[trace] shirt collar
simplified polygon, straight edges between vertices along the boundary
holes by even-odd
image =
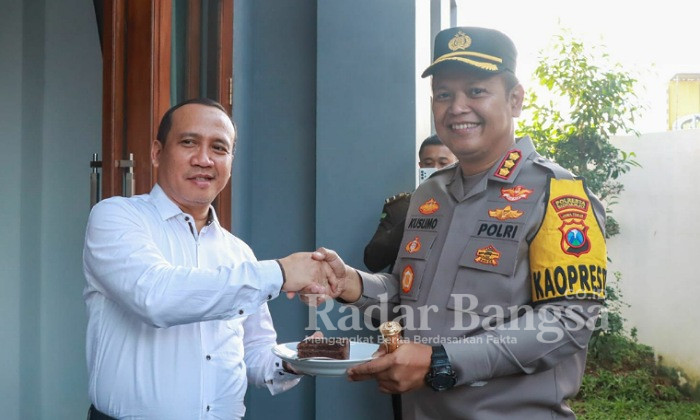
[[[523,166],[527,157],[535,151],[532,141],[527,135],[516,140],[515,145],[508,150],[487,172],[487,177],[489,181],[497,181],[503,183],[512,183],[515,179]],[[484,190],[487,184],[483,180],[479,183],[466,195],[464,193],[461,167],[457,165],[451,179],[447,182],[448,190],[457,201],[461,201],[474,195]]]
[[[172,201],[157,183],[156,183],[149,194],[152,202],[156,208],[160,215],[162,220],[166,220],[179,215],[185,214],[174,201]],[[218,218],[214,209],[210,204],[207,225],[214,223],[218,224]]]
[[[447,183],[447,188],[454,199],[460,202],[472,196],[477,194],[486,189],[487,184],[485,180],[486,176],[484,172],[480,173],[481,178],[465,195],[464,188],[464,177],[460,166],[458,164],[451,178]],[[477,177],[477,174],[473,175]]]

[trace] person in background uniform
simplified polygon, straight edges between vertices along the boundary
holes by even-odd
[[[84,293],[88,316],[86,344],[90,400],[89,419],[235,419],[245,416],[244,397],[248,383],[267,387],[272,394],[287,390],[299,382],[299,376],[289,373],[270,349],[276,344],[276,335],[267,303],[282,291],[317,293],[325,291],[326,267],[311,258],[312,253],[297,253],[278,260],[258,261],[249,247],[220,226],[211,203],[230,179],[236,135],[233,123],[221,105],[208,99],[195,99],[173,106],[163,117],[151,151],[152,163],[158,170],[157,183],[150,193],[129,198],[115,197],[100,202],[92,210],[88,221],[84,250],[84,272],[87,282]]]
[[[372,274],[357,271],[347,266],[333,297],[362,309],[377,304],[388,304],[390,317],[399,304],[405,341],[391,354],[382,349],[378,358],[347,370],[352,381],[375,379],[382,393],[401,393],[404,419],[451,419],[576,418],[565,400],[576,395],[582,380],[588,343],[605,294],[606,266],[603,207],[584,185],[568,171],[538,155],[530,138],[514,138],[514,120],[521,112],[524,92],[515,75],[516,49],[510,38],[496,30],[473,27],[456,27],[441,31],[435,38],[434,61],[422,75],[432,77],[432,108],[437,134],[460,162],[433,175],[412,193],[403,238],[393,272]],[[325,258],[336,270],[345,264],[334,252],[324,251]]]
[[[364,262],[369,271],[376,272],[388,267],[390,272],[396,258],[403,234],[403,230],[411,194],[404,192],[386,199],[383,207],[379,225],[371,240],[364,249]],[[457,161],[456,157],[452,153],[440,140],[437,135],[432,135],[423,141],[419,149],[419,168],[434,168],[439,170]]]

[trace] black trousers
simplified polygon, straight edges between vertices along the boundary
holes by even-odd
[[[87,420],[118,420],[99,411],[92,404],[88,410]],[[401,420],[402,416],[401,411],[401,397],[397,394],[392,394],[392,400],[393,416],[395,420]]]
[[[97,410],[94,406],[95,405],[91,405],[88,412],[87,419],[88,420],[117,420]]]

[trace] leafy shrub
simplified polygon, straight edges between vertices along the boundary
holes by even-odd
[[[636,80],[618,64],[610,63],[610,57],[598,46],[590,50],[566,31],[555,37],[553,45],[541,57],[535,72],[541,91],[530,90],[525,98],[524,109],[531,117],[519,122],[517,134],[531,136],[539,152],[585,179],[587,185],[606,205],[606,238],[620,233],[619,225],[612,215],[612,208],[624,188],[618,177],[639,165],[634,159],[635,155],[618,149],[608,141],[617,133],[637,133],[632,127],[642,108],[637,105]],[[688,402],[692,391],[680,370],[663,366],[651,347],[638,342],[636,330],[626,331],[622,311],[629,305],[623,301],[618,284],[622,274],[614,272],[615,280],[608,278],[604,308],[589,344],[588,363],[579,394],[572,403],[573,409],[583,418],[591,419],[628,418],[700,418],[700,404]]]

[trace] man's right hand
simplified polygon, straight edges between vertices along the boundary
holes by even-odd
[[[283,269],[285,278],[282,287],[282,291],[287,292],[288,297],[293,297],[295,293],[302,290],[306,293],[319,294],[325,294],[329,292],[328,281],[321,262],[316,259],[312,258],[312,253],[308,252],[301,252],[292,254],[278,260]]]

